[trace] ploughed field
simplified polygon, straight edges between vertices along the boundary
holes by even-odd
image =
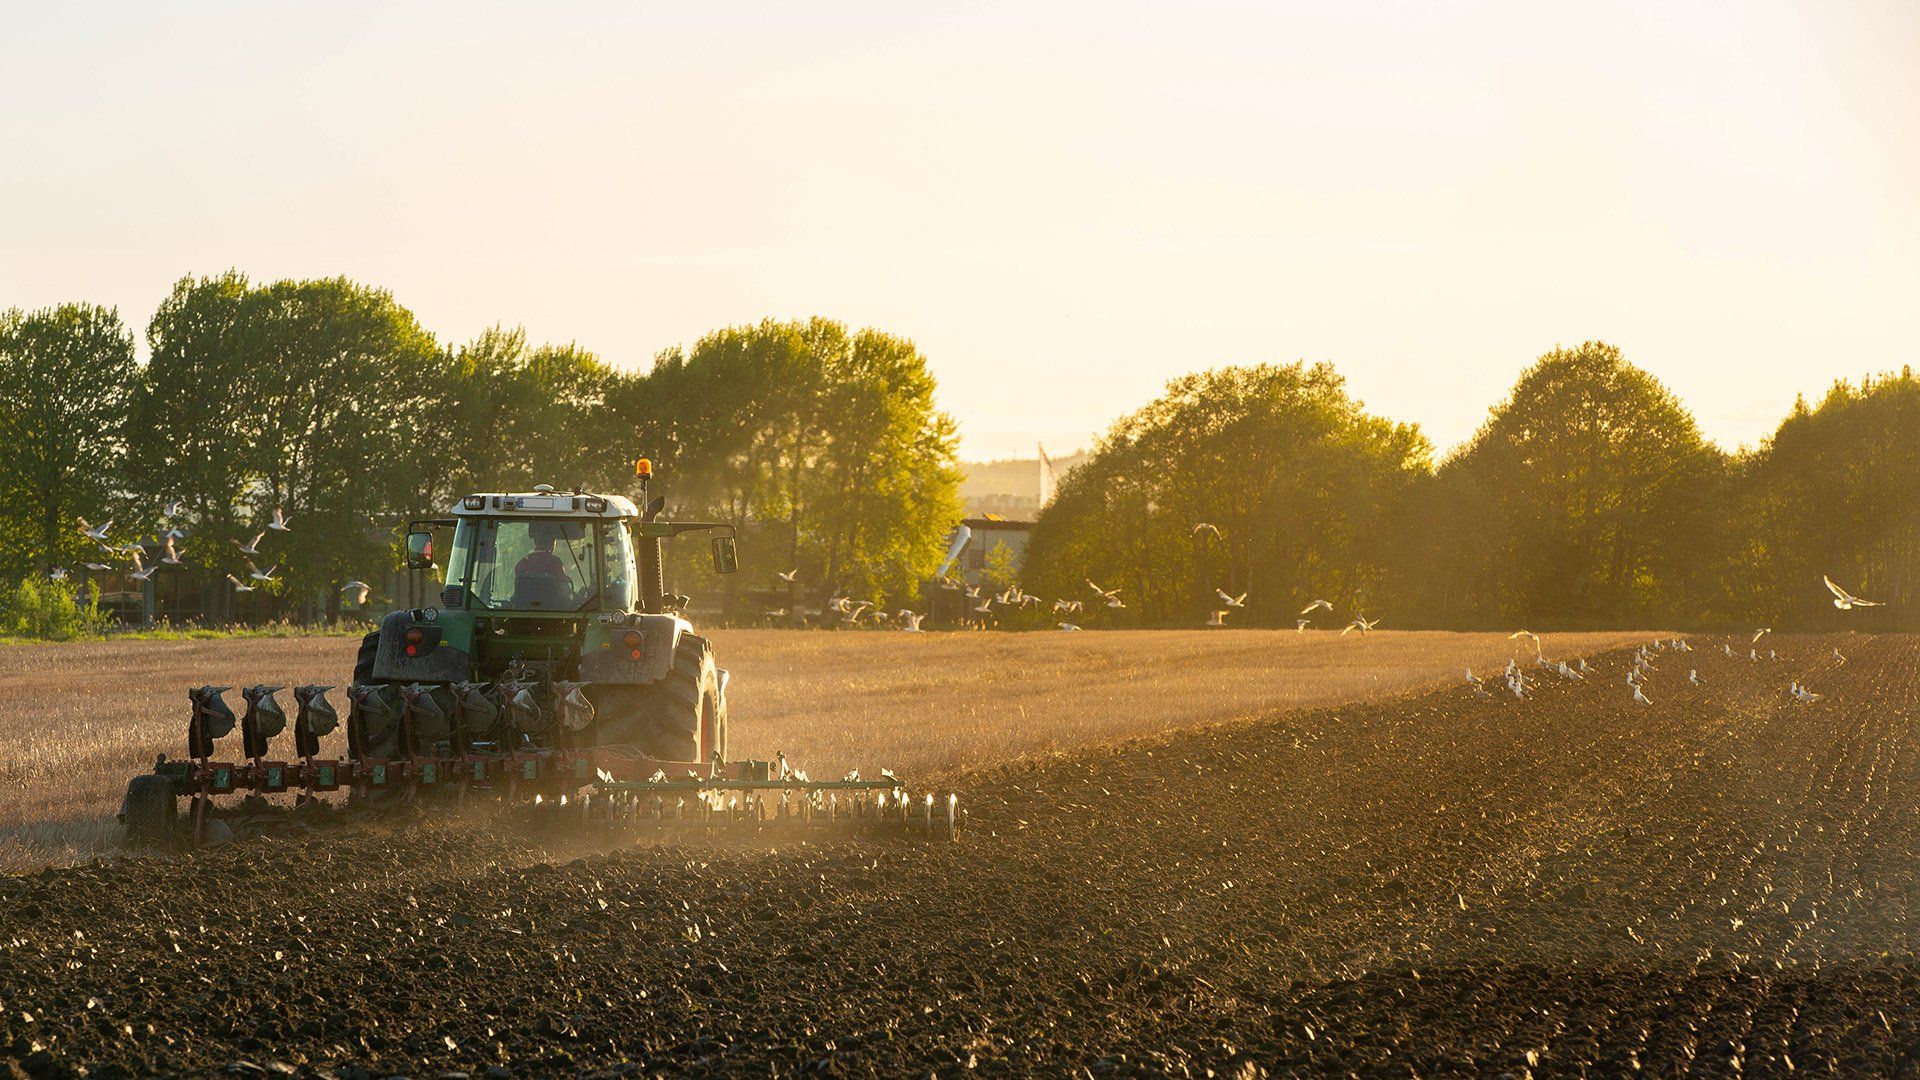
[[[951,772],[972,811],[961,843],[883,840],[741,848],[604,846],[499,819],[348,828],[296,840],[265,840],[171,860],[127,859],[0,879],[0,1052],[31,1072],[297,1069],[348,1075],[502,1069],[529,1075],[627,1066],[670,1073],[1206,1075],[1318,1072],[1400,1075],[1906,1073],[1920,1066],[1920,966],[1914,906],[1920,891],[1920,743],[1912,728],[1920,638],[1842,636],[1769,638],[1756,661],[1697,636],[1694,651],[1655,653],[1644,706],[1631,703],[1626,649],[1598,653],[1584,682],[1546,676],[1528,700],[1476,698],[1462,685],[1179,730]],[[1786,693],[1795,680],[1823,696],[1807,704]]]

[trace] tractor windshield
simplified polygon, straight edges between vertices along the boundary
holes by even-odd
[[[486,608],[509,610],[576,611],[599,595],[598,546],[600,524],[579,520],[485,518],[462,521],[460,533],[470,533],[470,579],[473,599]]]

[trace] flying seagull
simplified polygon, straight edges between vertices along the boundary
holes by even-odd
[[[1197,538],[1203,533],[1211,534],[1216,539],[1221,539],[1221,534],[1219,529],[1211,523],[1203,522],[1195,524],[1192,528],[1191,533],[1192,537]]]
[[[167,502],[164,506],[162,512],[164,517],[171,518],[178,518],[184,511],[184,505],[182,501],[175,499]]]
[[[1305,628],[1310,624],[1310,620],[1306,618],[1296,618],[1296,633],[1303,633]]]
[[[84,535],[102,544],[106,543],[106,535],[113,523],[111,519],[97,527],[91,526],[85,518],[79,518],[78,523]]]
[[[1236,596],[1229,595],[1222,589],[1216,589],[1217,594],[1222,602],[1229,608],[1242,608],[1249,593],[1244,592]]]
[[[225,577],[232,585],[235,591],[241,593],[255,591],[256,586],[243,583],[238,577],[231,573],[227,573]]]
[[[1310,615],[1315,611],[1324,609],[1329,611],[1333,609],[1331,602],[1323,599],[1316,599],[1298,613],[1303,616]]]
[[[280,569],[280,564],[276,563],[272,568],[266,571],[260,571],[250,558],[247,562],[250,578],[255,581],[264,582],[273,580],[275,573]]]
[[[273,519],[268,526],[269,530],[284,532],[291,532],[289,520],[285,515],[282,508],[276,507],[273,512]]]
[[[797,567],[789,571],[777,573],[777,577],[782,581],[788,584],[796,584],[799,570]]]
[[[1210,627],[1223,627],[1226,625],[1225,620],[1228,612],[1224,610],[1217,610],[1210,613],[1210,617],[1206,625]]]
[[[240,540],[231,538],[229,540],[243,555],[251,556],[259,554],[258,545],[265,535],[264,531],[255,535],[251,540],[243,544]]]
[[[1756,630],[1751,639],[1750,644],[1756,644],[1762,637],[1771,632],[1771,628],[1764,627]]]
[[[1827,587],[1834,595],[1833,603],[1835,607],[1843,611],[1852,609],[1856,607],[1871,607],[1884,606],[1881,602],[1865,600],[1854,596],[1838,585],[1829,577],[1823,575],[1823,579]]]
[[[371,587],[363,581],[355,579],[341,586],[341,592],[349,594],[350,602],[357,606],[364,605],[367,601]]]
[[[1111,605],[1112,602],[1116,601],[1121,590],[1120,588],[1104,589],[1091,580],[1087,578],[1086,583],[1091,590],[1098,594]]]
[[[166,536],[161,562],[166,565],[178,566],[182,565],[179,551],[172,535]]]

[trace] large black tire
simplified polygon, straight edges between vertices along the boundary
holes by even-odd
[[[373,681],[373,673],[380,635],[377,630],[364,636],[357,655],[353,673],[353,683],[369,683]]]
[[[125,840],[131,846],[171,846],[177,838],[177,805],[172,778],[156,774],[137,776],[130,782],[118,815],[125,831]]]
[[[726,733],[725,704],[709,640],[684,632],[676,647],[673,666],[663,681],[644,687],[623,687],[610,684],[595,685],[589,692],[596,706],[596,731],[599,744],[631,746],[660,761],[706,763],[718,752],[724,761]]]

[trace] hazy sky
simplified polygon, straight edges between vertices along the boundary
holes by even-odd
[[[911,336],[930,357],[971,457],[1072,449],[1182,372],[1233,362],[1331,359],[1371,408],[1420,423],[1443,449],[1468,436],[1531,358],[1556,344],[1604,337],[1674,388],[1725,446],[1767,435],[1798,392],[1816,396],[1833,379],[1920,361],[1920,4],[1876,3],[1034,4],[493,4],[457,3],[34,4],[0,18],[0,307],[84,299],[114,304],[140,329],[175,278],[237,267],[258,279],[342,274],[386,287],[448,341],[504,321],[631,366],[720,324],[818,313]]]

